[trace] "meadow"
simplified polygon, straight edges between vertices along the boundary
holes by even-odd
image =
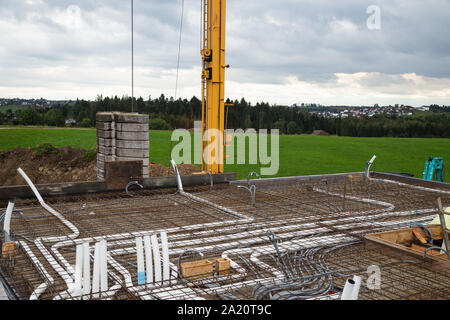
[[[437,156],[444,157],[445,163],[450,163],[450,139],[387,138],[361,138],[328,136],[292,135],[280,135],[280,166],[277,176],[290,176],[364,171],[366,163],[373,155],[377,155],[377,159],[372,169],[381,172],[400,172],[413,174],[421,179],[425,162],[429,156]],[[0,151],[12,149],[16,147],[35,147],[42,143],[50,143],[58,148],[69,145],[86,149],[96,148],[96,129],[47,128],[49,127],[0,127]],[[177,142],[171,142],[171,131],[150,131],[150,162],[159,163],[169,166],[171,149]],[[260,165],[242,165],[225,165],[225,172],[237,172],[239,178],[246,178],[250,171],[260,172]],[[446,174],[445,182],[450,182],[450,174]]]

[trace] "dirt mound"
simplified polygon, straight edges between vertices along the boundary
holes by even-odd
[[[23,185],[27,185],[22,176],[16,170],[21,167],[35,184],[47,184],[64,182],[97,181],[97,162],[95,150],[86,150],[69,146],[61,148],[57,148],[49,144],[43,144],[34,148],[17,148],[12,150],[0,152],[0,186]],[[166,167],[160,164],[150,166],[150,177],[172,176],[175,175],[174,171],[172,167]],[[182,164],[178,166],[181,175],[190,175],[201,170],[197,165]]]
[[[96,154],[95,150],[86,150],[69,146],[61,148],[56,148],[49,144],[43,144],[35,148],[18,148],[8,151],[0,152],[0,186],[15,185],[26,185],[25,181],[17,171],[19,167],[23,169],[34,183],[39,184],[43,184],[63,182],[86,181],[94,181],[97,179],[96,164]]]
[[[174,176],[176,174],[175,173],[172,167],[166,167],[163,165],[159,164],[155,164],[151,166],[150,167],[149,171],[150,177],[170,176]],[[190,175],[197,172],[201,172],[201,170],[198,166],[190,164],[180,164],[179,166],[178,164],[178,169],[181,175]]]

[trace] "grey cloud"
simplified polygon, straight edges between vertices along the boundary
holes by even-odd
[[[415,73],[429,77],[450,78],[450,37],[445,37],[445,32],[450,29],[450,2],[446,0],[423,1],[419,0],[303,0],[255,1],[227,0],[227,61],[232,67],[226,76],[233,81],[242,83],[283,84],[290,75],[300,80],[327,85],[336,81],[335,73],[377,72],[381,74],[392,74]],[[94,63],[104,70],[108,68],[130,68],[130,2],[126,0],[41,0],[28,5],[26,0],[0,0],[0,25],[7,31],[0,34],[0,82],[9,81],[5,74],[14,78],[14,69],[37,70],[45,66],[75,68],[90,68]],[[135,60],[137,68],[143,68],[143,76],[157,78],[169,70],[176,69],[181,0],[154,1],[148,0],[135,0]],[[200,66],[200,0],[186,0],[183,34],[181,68],[187,70]],[[82,27],[74,29],[53,19],[53,11],[63,13],[73,4],[81,9]],[[382,28],[378,31],[370,31],[366,25],[367,16],[366,9],[372,3],[381,7]],[[361,80],[365,86],[374,87],[379,79],[373,78]],[[388,81],[404,81],[390,77]],[[72,79],[79,84],[84,79]]]

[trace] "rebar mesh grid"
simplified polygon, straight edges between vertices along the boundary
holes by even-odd
[[[47,250],[69,276],[73,278],[76,244],[89,241],[91,245],[98,239],[120,234],[120,239],[108,240],[108,276],[110,287],[97,298],[110,299],[330,299],[339,295],[347,277],[357,274],[368,280],[367,267],[378,266],[381,272],[381,288],[372,290],[363,284],[360,293],[360,299],[448,299],[450,284],[448,269],[437,270],[421,259],[406,259],[387,254],[384,248],[368,248],[363,241],[366,234],[409,227],[412,222],[428,223],[437,215],[436,198],[440,197],[445,207],[450,205],[450,194],[444,190],[416,187],[373,179],[369,180],[356,176],[307,181],[300,179],[253,180],[248,183],[257,185],[254,206],[250,193],[234,184],[185,188],[185,191],[212,203],[199,202],[177,193],[175,189],[137,191],[128,193],[115,193],[49,198],[45,201],[78,228],[79,236],[61,245],[43,242],[43,247],[37,247],[36,240],[43,237],[63,237],[70,234],[70,230],[58,218],[45,211],[36,200],[20,200],[14,205],[24,213],[14,213],[11,224],[12,238],[28,246],[28,251],[20,244],[17,256],[13,259],[0,261],[1,270],[18,299],[27,299],[43,283],[48,284],[39,299],[67,299],[76,298],[67,293],[69,280],[63,278],[43,252]],[[139,233],[156,234],[163,231],[168,233],[171,280],[147,285],[138,285],[135,238]],[[204,260],[227,256],[232,262],[231,274],[210,276],[195,280],[180,279],[177,268],[178,258],[183,252],[191,249],[202,251]],[[197,255],[182,261],[199,259]],[[221,210],[219,206],[227,207],[228,211]]]

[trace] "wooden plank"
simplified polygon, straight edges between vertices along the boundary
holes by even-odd
[[[2,244],[2,257],[3,259],[7,259],[12,258],[16,256],[16,243],[14,242],[7,242]]]
[[[229,259],[223,258],[219,258],[215,260],[215,270],[216,274],[221,275],[226,275],[230,274],[231,264]]]
[[[428,242],[425,239],[420,233],[417,229],[413,229],[413,234],[422,244],[426,244]]]
[[[197,260],[199,261],[185,262],[180,264],[182,276],[186,279],[189,280],[193,280],[208,277],[213,276],[213,262],[209,260]]]

